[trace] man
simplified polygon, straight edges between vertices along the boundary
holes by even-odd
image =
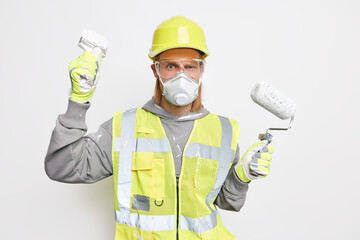
[[[86,135],[85,114],[90,105],[89,101],[93,94],[99,62],[93,54],[86,52],[71,62],[69,67],[72,84],[72,93],[66,113],[59,115],[50,143],[45,162],[46,173],[53,180],[72,183],[93,183],[111,175],[114,175],[114,184],[116,227],[115,239],[236,239],[222,224],[216,207],[237,212],[243,206],[250,180],[264,177],[268,175],[273,147],[263,140],[253,145],[239,161],[239,129],[237,121],[213,114],[204,108],[201,102],[201,79],[204,71],[205,59],[209,54],[202,29],[193,21],[181,16],[176,16],[161,23],[154,33],[153,42],[149,55],[153,62],[151,66],[156,82],[154,97],[141,108],[115,113],[113,118],[101,125],[97,132]]]

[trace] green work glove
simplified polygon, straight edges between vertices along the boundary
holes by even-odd
[[[72,85],[71,90],[71,99],[78,102],[85,102],[89,101],[92,97],[98,81],[99,77],[99,70],[102,56],[100,48],[96,48],[91,52],[87,51],[83,53],[77,58],[71,61],[69,65],[69,71]]]
[[[270,163],[272,159],[272,154],[274,150],[273,146],[269,144],[267,140],[263,140],[256,143],[250,147],[240,160],[235,167],[237,175],[242,181],[247,182],[251,180],[265,177],[269,174],[270,168]]]

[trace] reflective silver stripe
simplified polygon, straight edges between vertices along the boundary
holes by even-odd
[[[231,149],[232,139],[232,127],[230,122],[229,119],[221,116],[219,116],[220,122],[221,122],[222,130],[222,135],[221,148],[230,149]]]
[[[137,142],[136,151],[139,152],[170,152],[168,141],[166,138],[155,139],[147,138],[137,138]]]
[[[213,210],[212,214],[205,216],[197,218],[193,218],[184,216],[181,216],[181,225],[180,223],[181,230],[189,230],[198,233],[200,233],[208,231],[216,227],[217,223],[217,216],[218,212]]]
[[[119,208],[123,208],[130,209],[131,199],[132,171],[131,172],[132,162],[132,154],[135,150],[136,142],[134,136],[135,129],[135,125],[136,109],[130,109],[132,110],[125,111],[122,116],[120,137],[114,139],[114,151],[119,151],[118,180],[117,192]]]
[[[142,215],[134,213],[130,213],[130,209],[120,208],[120,211],[116,211],[116,222],[122,224],[123,224],[134,227],[144,230],[151,231],[168,231],[175,230],[175,216],[173,215]]]
[[[225,149],[223,148],[206,145],[198,143],[189,143],[186,150],[185,155],[185,157],[199,157],[211,159],[222,162],[226,159],[231,158],[233,158],[233,150],[229,149]]]
[[[222,128],[222,135],[221,148],[222,150],[230,155],[222,159],[219,164],[217,171],[215,183],[213,188],[209,193],[206,198],[206,203],[210,208],[210,204],[213,199],[217,196],[227,176],[228,170],[229,170],[229,166],[232,161],[234,157],[234,152],[235,151],[231,150],[232,138],[233,133],[232,132],[232,127],[230,122],[228,118],[221,117],[219,116]]]

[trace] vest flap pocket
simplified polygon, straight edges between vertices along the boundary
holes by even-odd
[[[144,128],[140,128],[136,131],[139,133],[151,134],[155,132],[154,131],[153,129]]]
[[[133,171],[142,170],[152,170],[153,168],[153,153],[151,152],[133,152],[132,159],[132,169]]]

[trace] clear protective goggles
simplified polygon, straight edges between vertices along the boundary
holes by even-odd
[[[167,59],[163,59],[161,60],[155,61],[155,66],[157,74],[163,79],[167,80],[176,76],[179,72],[183,71],[184,72],[190,77],[195,80],[199,80],[204,70],[205,61],[202,59],[173,59],[175,60]]]

